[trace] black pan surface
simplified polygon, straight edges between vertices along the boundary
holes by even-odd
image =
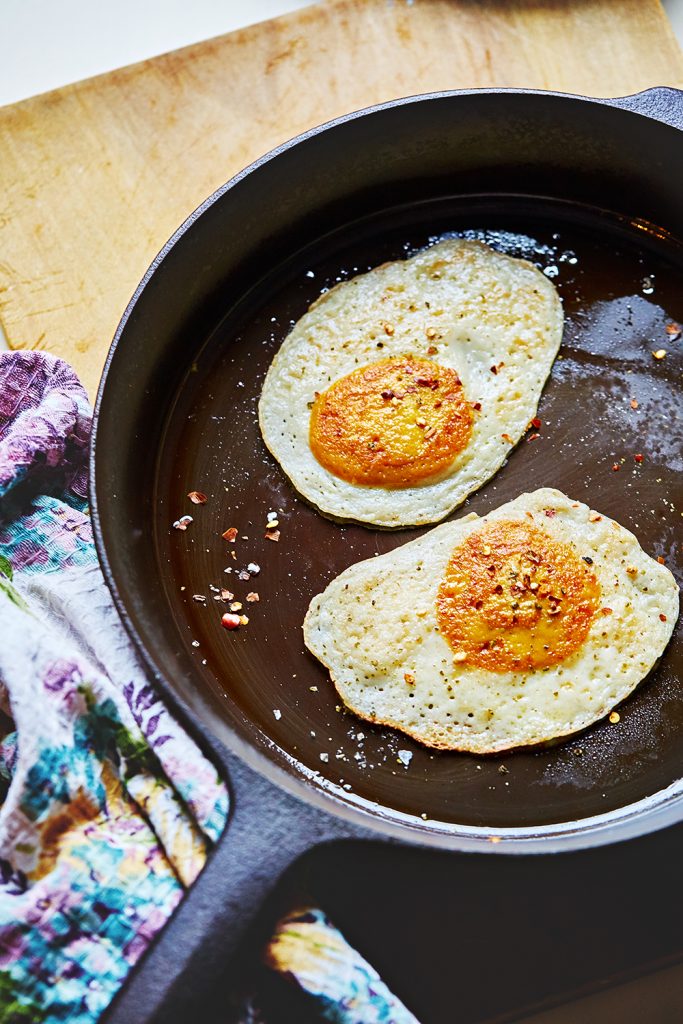
[[[680,623],[659,667],[621,707],[617,725],[606,720],[556,747],[489,758],[430,751],[394,730],[371,725],[344,711],[324,669],[304,650],[301,624],[311,598],[350,563],[390,550],[424,531],[382,531],[331,522],[298,497],[262,442],[257,423],[257,402],[267,366],[292,325],[323,289],[389,259],[397,259],[446,234],[468,232],[510,253],[534,260],[555,282],[563,299],[566,319],[563,346],[541,399],[539,439],[522,441],[496,476],[453,514],[453,519],[472,510],[482,514],[534,487],[552,486],[614,518],[634,532],[649,555],[662,556],[680,581],[683,575],[681,531],[683,449],[681,407],[683,341],[666,326],[683,321],[683,247],[661,228],[578,203],[530,196],[491,194],[451,196],[384,209],[324,236],[270,268],[214,328],[187,340],[185,374],[166,419],[157,455],[149,535],[168,614],[177,627],[180,646],[195,662],[190,686],[200,688],[227,722],[243,721],[275,759],[331,790],[342,800],[400,817],[490,828],[548,825],[598,815],[633,803],[677,781],[683,761],[683,634]],[[228,587],[250,618],[249,625],[229,633],[219,623],[226,606],[213,598],[220,587]],[[281,534],[279,544],[265,539],[266,513],[278,510]],[[251,561],[261,566],[259,575],[243,581],[235,575]],[[194,489],[207,494],[207,504],[195,507],[185,496]],[[227,545],[220,534],[233,525],[240,531],[236,545]],[[186,532],[171,527],[183,513],[194,517]],[[413,754],[407,769],[397,758],[399,749]],[[246,603],[248,591],[258,591],[259,603]],[[667,357],[656,361],[651,352],[664,348]]]

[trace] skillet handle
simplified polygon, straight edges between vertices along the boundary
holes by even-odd
[[[667,87],[655,87],[633,95],[603,100],[606,104],[635,112],[649,117],[683,131],[683,90]]]
[[[371,836],[365,830],[299,800],[272,784],[219,744],[209,741],[228,775],[231,793],[230,821],[204,869],[168,923],[129,976],[102,1020],[109,1024],[180,1024],[207,1019],[202,1008],[219,982],[225,1001],[239,980],[240,969],[234,956],[255,918],[266,896],[273,890],[279,877],[300,855],[326,840]]]

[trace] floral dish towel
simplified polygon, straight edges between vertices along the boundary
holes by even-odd
[[[227,792],[216,771],[161,703],[129,644],[99,570],[87,508],[87,460],[92,412],[83,388],[69,365],[41,352],[0,353],[0,802],[0,1021],[4,1024],[94,1024],[196,877],[225,826],[228,806]],[[263,957],[310,998],[324,1019],[347,1024],[415,1024],[415,1019],[318,909],[281,920]]]

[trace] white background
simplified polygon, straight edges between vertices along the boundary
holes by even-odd
[[[111,0],[103,3],[96,0],[0,0],[0,106],[92,75],[119,67],[306,6],[310,0],[152,0]],[[683,46],[683,0],[664,0],[664,5]]]

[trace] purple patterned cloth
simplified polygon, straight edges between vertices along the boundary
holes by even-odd
[[[225,827],[227,793],[216,772],[159,701],[129,645],[100,572],[87,513],[87,457],[92,414],[84,391],[68,364],[39,352],[0,354],[0,810],[0,1021],[9,1024],[94,1024],[203,866],[208,852]],[[319,909],[307,907],[280,920],[263,954],[264,962],[298,989],[324,1019],[342,1024],[418,1024],[413,1016]],[[241,1020],[262,1020],[256,992],[244,998]]]
[[[82,386],[66,363],[40,353],[0,354],[0,708],[6,717],[5,739],[0,744],[0,782],[4,799],[0,813],[0,1021],[93,1024],[201,869],[227,818],[227,793],[214,768],[161,704],[126,639],[99,569],[86,507],[88,446],[92,413]]]

